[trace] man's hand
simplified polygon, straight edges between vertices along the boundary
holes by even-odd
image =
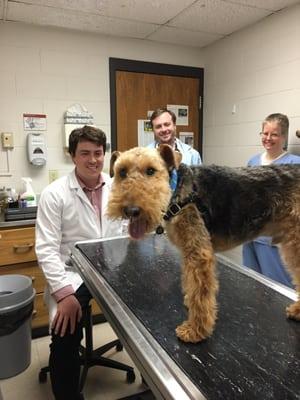
[[[65,334],[69,323],[70,325],[70,333],[73,334],[75,330],[76,323],[79,322],[82,316],[82,312],[80,304],[74,295],[69,295],[60,301],[57,305],[57,312],[53,321],[52,326],[56,335],[60,334],[62,338]]]

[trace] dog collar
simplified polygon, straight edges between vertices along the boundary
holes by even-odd
[[[180,212],[186,205],[195,201],[195,195],[196,194],[192,193],[182,202],[174,202],[170,203],[166,212],[163,217],[164,221],[168,221],[173,217],[180,213]],[[164,229],[162,225],[159,225],[156,229],[156,234],[160,234],[164,233]]]
[[[211,224],[211,217],[210,212],[208,208],[201,200],[197,194],[197,189],[193,187],[191,192],[183,201],[178,201],[178,193],[181,189],[182,183],[182,178],[186,171],[186,170],[190,168],[183,164],[182,163],[179,167],[178,171],[174,170],[176,174],[176,178],[177,182],[175,191],[173,188],[173,194],[166,212],[163,216],[164,221],[168,221],[175,216],[178,215],[185,206],[191,203],[195,204],[203,219],[206,227],[209,231]],[[164,228],[160,225],[156,228],[156,234],[160,234],[164,232]],[[171,181],[171,174],[170,172],[170,183]]]
[[[196,201],[196,195],[193,191],[192,193],[190,193],[188,197],[181,202],[176,202],[174,201],[169,205],[167,210],[163,218],[166,221],[170,220],[173,217],[179,214],[182,209],[188,204],[193,203]]]

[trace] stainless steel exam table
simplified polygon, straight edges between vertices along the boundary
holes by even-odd
[[[300,399],[300,323],[286,319],[285,308],[296,296],[295,292],[242,267],[232,264],[226,257],[218,256],[217,272],[220,286],[218,297],[219,310],[215,331],[209,339],[197,344],[187,344],[178,340],[175,334],[175,329],[186,317],[187,312],[183,304],[181,289],[180,256],[177,250],[164,235],[152,235],[141,241],[133,241],[126,237],[82,242],[78,242],[72,250],[72,258],[76,268],[102,309],[105,316],[120,339],[156,398],[181,400],[190,399],[271,399],[279,400]]]

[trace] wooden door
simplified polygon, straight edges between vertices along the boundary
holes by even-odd
[[[148,119],[147,112],[160,108],[165,107],[169,104],[189,106],[189,111],[188,126],[177,125],[177,136],[179,136],[179,132],[194,132],[194,146],[201,154],[202,146],[202,107],[199,108],[203,94],[203,69],[142,62],[128,60],[110,59],[111,108],[111,124],[112,150],[116,149],[123,151],[138,145],[138,119]]]
[[[195,78],[181,77],[140,73],[121,71],[117,71],[116,76],[117,100],[117,136],[118,150],[122,151],[134,147],[138,145],[138,140],[137,121],[140,119],[147,119],[147,111],[162,107],[166,107],[168,104],[189,105],[189,125],[185,126],[177,125],[177,135],[182,131],[194,132],[195,142],[194,146],[198,149],[199,121],[199,114],[198,110],[199,100],[199,80]]]

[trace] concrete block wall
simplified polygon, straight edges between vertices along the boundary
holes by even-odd
[[[290,120],[289,150],[296,153],[300,154],[300,140],[296,138],[295,131],[300,128],[300,4],[271,16],[252,26],[234,34],[205,49],[205,57],[204,140],[204,162],[233,166],[245,165],[248,159],[254,154],[262,151],[259,134],[262,120],[270,113],[279,112],[287,114]]]

